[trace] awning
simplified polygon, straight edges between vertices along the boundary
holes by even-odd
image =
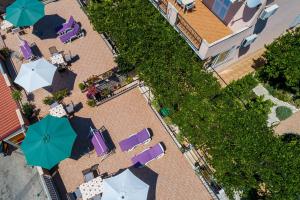
[[[261,4],[261,0],[247,0],[247,6],[250,8],[254,8]]]

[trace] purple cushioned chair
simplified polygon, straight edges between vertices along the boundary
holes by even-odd
[[[145,144],[149,142],[151,140],[151,136],[147,128],[146,128],[137,133],[132,135],[125,139],[120,142],[119,143],[120,147],[122,151],[130,151],[134,149],[137,146],[141,144]]]
[[[92,129],[91,127],[91,132],[93,135],[92,140],[91,140],[96,152],[98,156],[103,156],[109,153],[109,149],[106,144],[102,134],[99,130],[95,129]]]
[[[58,35],[62,35],[66,33],[71,30],[72,30],[72,28],[76,22],[75,21],[73,17],[74,16],[70,16],[69,20],[65,23],[62,24],[62,29],[61,27],[57,33]]]
[[[81,37],[82,35],[83,37],[82,31],[81,33],[80,27],[76,22],[72,30],[72,31],[67,32],[66,34],[62,35],[59,37],[61,41],[61,42],[66,43],[68,43],[72,41],[72,39]]]
[[[149,162],[155,159],[157,159],[161,158],[164,154],[165,151],[164,150],[163,145],[162,147],[161,143],[159,143],[155,145],[134,156],[131,160],[134,165],[145,165]]]
[[[24,40],[23,43],[24,44],[20,46],[21,51],[25,59],[25,60],[29,60],[33,58],[33,54],[31,48],[28,43],[28,42]]]

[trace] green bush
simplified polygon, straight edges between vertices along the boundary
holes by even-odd
[[[96,101],[93,99],[89,99],[91,100],[87,100],[87,105],[91,107],[95,107],[96,105]]]
[[[79,83],[78,87],[79,87],[81,91],[85,90],[86,89],[86,85],[83,83]]]
[[[280,37],[270,44],[266,46],[266,51],[263,56],[266,62],[263,68],[259,72],[259,76],[264,82],[268,82],[274,87],[283,89],[293,93],[299,92],[300,88],[300,75],[299,71],[300,61],[299,57],[300,47],[300,28],[289,31],[285,34]]]
[[[287,119],[289,117],[293,114],[291,109],[287,107],[283,106],[280,106],[276,108],[276,115],[278,119],[282,121],[283,120]]]
[[[20,102],[22,99],[22,93],[18,90],[13,90],[12,95],[12,97],[15,101]]]
[[[300,106],[300,99],[296,99],[295,101],[294,99],[294,103],[297,108],[299,108]]]
[[[28,103],[24,103],[23,105],[22,103],[22,108],[24,116],[28,119],[30,119],[32,116],[33,115],[35,106],[32,104]]]
[[[9,48],[5,47],[0,50],[1,56],[2,54],[4,58],[9,58],[11,51]]]
[[[54,93],[53,96],[54,100],[60,102],[58,101],[62,101],[64,98],[64,97],[68,96],[68,90],[66,89],[62,89],[64,90],[60,90]]]
[[[55,99],[53,97],[49,96],[48,96],[44,98],[43,101],[44,104],[49,105],[53,104],[55,101]]]

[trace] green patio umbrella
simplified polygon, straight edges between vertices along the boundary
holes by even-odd
[[[36,166],[40,166],[47,169],[50,169],[60,162],[62,160],[70,156],[72,149],[73,144],[76,138],[76,134],[72,128],[67,118],[60,118],[48,115],[40,121],[30,126],[29,127],[26,133],[26,136],[24,140],[21,145],[21,148],[25,155],[26,160],[28,165]]]
[[[16,0],[13,4],[6,8],[6,17],[5,19],[10,22],[15,26],[19,27],[26,26],[30,26],[34,24],[45,15],[44,6],[44,4],[37,0]]]

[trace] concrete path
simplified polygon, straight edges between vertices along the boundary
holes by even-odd
[[[254,93],[258,96],[264,96],[264,100],[271,100],[275,105],[271,108],[271,112],[268,116],[268,126],[271,126],[272,124],[280,122],[280,121],[276,116],[276,108],[280,106],[284,106],[290,108],[294,114],[295,113],[300,110],[298,109],[294,106],[286,102],[280,100],[276,98],[271,95],[270,94],[266,88],[265,88],[260,84],[253,89]]]

